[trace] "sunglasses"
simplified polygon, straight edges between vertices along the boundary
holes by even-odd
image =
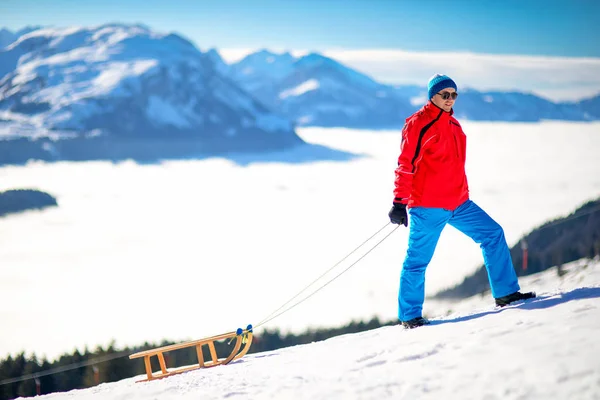
[[[441,92],[436,94],[441,96],[443,100],[447,100],[451,98],[453,100],[455,100],[457,98],[458,94],[457,92]]]

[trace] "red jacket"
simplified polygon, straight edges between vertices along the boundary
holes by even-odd
[[[402,131],[401,153],[398,160],[398,166],[395,172],[395,202],[406,204],[410,207],[432,207],[453,210],[469,199],[467,178],[465,172],[466,138],[458,121],[452,116],[453,112],[445,112],[429,101],[425,106],[407,119]]]

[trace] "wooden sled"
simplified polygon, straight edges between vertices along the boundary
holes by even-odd
[[[236,331],[197,340],[162,347],[136,353],[129,356],[130,359],[139,358],[143,357],[147,376],[147,379],[140,380],[135,382],[144,382],[159,379],[193,370],[221,365],[225,365],[234,360],[241,358],[249,351],[253,336],[252,330],[252,326],[249,324],[245,331],[240,328]],[[177,368],[168,369],[165,360],[164,353],[190,347],[195,347],[198,359],[198,364],[190,366]],[[231,354],[225,358],[218,358],[214,342],[234,338],[235,340]],[[152,370],[150,359],[153,356],[157,356],[161,370],[155,374]],[[202,345],[208,345],[211,357],[211,361],[205,361],[202,349]]]

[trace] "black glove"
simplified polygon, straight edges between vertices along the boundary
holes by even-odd
[[[408,221],[407,213],[405,204],[398,203],[394,203],[393,207],[391,209],[388,214],[390,218],[391,223],[400,225],[401,224],[407,227]]]

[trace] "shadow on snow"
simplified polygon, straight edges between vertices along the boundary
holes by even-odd
[[[504,307],[460,317],[441,320],[432,320],[430,325],[437,325],[449,323],[454,323],[467,321],[502,312],[506,310],[515,308],[527,310],[545,309],[556,306],[560,304],[572,301],[600,297],[600,287],[584,287],[575,289],[569,292],[555,295],[541,296],[534,299],[528,300]]]
[[[102,161],[117,163],[132,161],[140,165],[154,165],[172,161],[183,161],[217,159],[225,159],[241,166],[248,166],[252,164],[267,163],[303,164],[317,162],[345,162],[366,157],[366,155],[348,152],[316,144],[305,143],[286,149],[278,149],[258,151],[231,152],[219,151],[203,153],[199,152],[190,152],[186,155],[182,154],[163,155],[150,153],[109,155],[92,154],[86,155],[85,153],[68,155],[62,154],[51,157],[34,157],[8,160],[0,155],[0,166],[9,165],[24,165],[32,161],[38,161],[47,163],[64,162],[79,162]]]

